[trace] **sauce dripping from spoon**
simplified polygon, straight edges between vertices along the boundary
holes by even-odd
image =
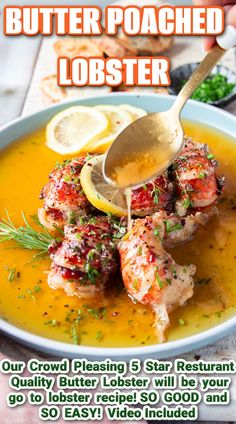
[[[131,188],[127,188],[125,191],[126,203],[127,203],[128,219],[128,231],[129,233],[132,229],[132,222],[131,205],[131,200],[132,192]]]

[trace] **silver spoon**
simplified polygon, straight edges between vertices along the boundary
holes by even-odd
[[[168,168],[178,155],[183,146],[184,140],[184,132],[180,120],[180,114],[182,109],[187,101],[225,53],[227,49],[233,46],[236,42],[236,29],[231,26],[227,26],[223,35],[217,37],[217,43],[209,52],[193,73],[178,95],[173,105],[170,110],[158,113],[151,113],[137,120],[120,133],[107,152],[103,165],[103,173],[104,177],[108,183],[122,188],[126,188],[146,182],[158,175]]]

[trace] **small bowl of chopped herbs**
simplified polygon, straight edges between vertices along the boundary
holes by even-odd
[[[224,106],[236,98],[236,73],[231,70],[223,65],[220,64],[215,67],[211,73],[200,85],[194,93],[191,98],[202,102],[210,104],[215,106],[220,107]],[[172,71],[170,73],[171,85],[169,89],[169,93],[177,95],[183,86],[190,77],[193,72],[198,65],[198,63],[191,63],[180,66]]]

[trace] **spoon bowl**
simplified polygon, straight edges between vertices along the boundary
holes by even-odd
[[[108,183],[123,188],[128,188],[135,185],[140,182],[146,183],[155,176],[162,173],[176,157],[183,146],[184,136],[184,132],[182,126],[174,109],[167,112],[151,113],[137,120],[127,127],[116,139],[108,151],[103,166],[103,174]]]

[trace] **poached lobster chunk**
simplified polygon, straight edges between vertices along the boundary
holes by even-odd
[[[178,265],[173,259],[170,254],[165,251],[165,247],[172,247],[180,243],[184,243],[192,238],[198,226],[205,224],[211,215],[215,212],[215,208],[205,214],[199,212],[185,218],[181,218],[174,214],[169,215],[163,211],[156,213],[152,216],[136,220],[132,229],[121,241],[118,246],[121,260],[121,267],[122,277],[126,288],[130,296],[134,299],[146,305],[152,309],[156,315],[156,319],[155,323],[160,341],[165,341],[165,331],[169,324],[169,318],[168,313],[178,307],[183,305],[193,294],[193,276],[196,270],[195,265],[182,266]]]
[[[171,211],[173,206],[174,193],[173,189],[173,185],[169,179],[166,171],[163,175],[159,176],[152,181],[148,183],[144,184],[132,189],[131,206],[132,214],[138,216],[143,216],[150,215],[162,209],[167,211]]]
[[[193,142],[190,138],[185,138],[185,144],[181,153],[172,166],[172,175],[175,183],[177,202],[176,200],[175,210],[180,216],[184,216],[192,210],[196,210],[200,211],[209,206],[214,204],[222,190],[224,185],[224,179],[217,177],[215,173],[215,169],[218,163],[209,152],[207,145]]]
[[[212,217],[218,215],[218,210],[216,206],[211,206],[204,209],[204,212],[196,212],[185,217],[181,217],[178,215],[173,213],[169,215],[163,211],[153,216],[155,223],[162,222],[164,225],[163,240],[163,244],[164,248],[172,248],[176,246],[187,242],[193,239],[196,232],[200,226],[204,226]]]
[[[71,160],[65,160],[62,164],[58,164],[49,175],[49,181],[41,191],[40,198],[44,200],[44,208],[39,209],[38,213],[40,222],[47,228],[50,230],[54,230],[55,226],[60,228],[74,220],[79,216],[90,211],[91,206],[83,192],[80,182],[80,172],[86,160],[85,155]]]
[[[51,288],[56,289],[63,288],[68,296],[91,297],[103,292],[105,284],[108,280],[110,275],[114,274],[118,267],[116,240],[118,228],[114,227],[110,219],[106,217],[97,217],[87,218],[82,219],[84,222],[77,225],[67,225],[64,230],[65,236],[61,243],[52,244],[49,248],[50,256],[53,262],[48,277],[48,283]]]

